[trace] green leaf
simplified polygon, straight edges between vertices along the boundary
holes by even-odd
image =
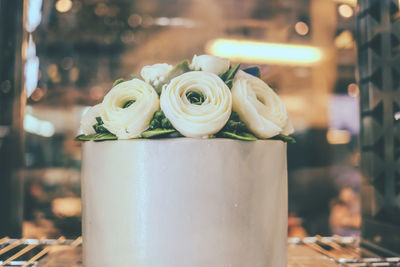
[[[77,136],[73,139],[76,141],[87,141],[82,139],[86,136],[83,134],[81,134]]]
[[[218,76],[224,81],[225,81],[227,76],[228,76],[229,73],[232,67],[230,65],[228,69],[228,70]]]
[[[127,108],[128,107],[137,101],[133,100],[130,100],[126,102],[123,106],[123,108]]]
[[[167,118],[163,118],[161,121],[161,124],[162,128],[168,129],[172,129],[173,127],[171,123]]]
[[[296,143],[296,140],[292,137],[287,135],[281,134],[279,134],[269,139],[277,140],[281,140],[285,142],[292,143]]]
[[[234,111],[232,111],[230,116],[229,120],[240,121],[240,118],[238,113]]]
[[[237,64],[237,65],[231,68],[230,69],[227,75],[226,80],[226,81],[233,80],[237,72],[238,71],[241,64]]]
[[[229,89],[231,89],[233,85],[233,80],[229,80],[225,82]]]
[[[114,134],[110,133],[97,133],[99,134],[95,134],[94,141],[101,141],[112,140],[116,140],[118,139]]]
[[[217,137],[224,137],[229,138],[246,141],[253,141],[257,140],[257,137],[252,134],[248,129],[245,123],[241,120],[237,112],[232,111],[232,112],[229,119],[226,124],[223,128],[217,135]]]
[[[253,134],[245,132],[237,133],[230,132],[226,131],[223,131],[218,134],[219,136],[228,138],[240,140],[245,141],[255,141],[258,139]]]
[[[185,137],[180,133],[181,132],[176,131],[174,132],[173,132],[167,135],[166,137],[171,138]]]
[[[115,80],[112,86],[112,88],[119,84],[126,81],[124,80],[126,79],[120,78],[116,80]]]
[[[235,133],[240,132],[250,132],[247,127],[245,123],[241,120],[238,114],[234,111],[232,111],[230,116],[227,122],[223,128],[222,131],[233,132]]]
[[[158,85],[154,87],[157,93],[158,93],[160,96],[163,85],[167,84],[174,78],[184,73],[191,71],[189,65],[190,65],[188,60],[185,60],[178,64],[168,73],[163,82]]]
[[[109,133],[95,133],[97,134],[83,135],[85,134],[80,135],[75,138],[76,141],[102,141],[111,140],[115,140],[119,139],[113,134]]]
[[[151,138],[164,137],[172,133],[177,132],[175,129],[166,129],[158,128],[156,129],[151,130],[147,130],[143,132],[142,132],[141,136],[144,138]]]
[[[151,120],[149,125],[149,129],[151,129],[151,130],[159,128],[161,124],[160,121],[154,118],[154,119]]]
[[[96,133],[111,133],[102,125],[104,124],[101,118],[102,117],[96,117],[97,124],[93,125],[93,129],[94,129]]]
[[[180,63],[175,66],[170,72],[169,75],[176,76],[180,75],[180,72],[186,72],[190,71],[190,69],[189,64],[190,66],[189,60],[185,59]]]
[[[227,84],[227,86],[231,89],[233,85],[233,81],[236,74],[239,69],[240,65],[241,64],[238,64],[233,67],[231,65],[228,70],[224,73],[218,76]]]
[[[242,70],[247,73],[256,77],[261,78],[261,73],[259,67],[255,66],[251,67],[249,67]]]
[[[100,118],[102,117],[96,117],[96,120],[98,124],[102,125],[103,123],[102,119]]]
[[[229,80],[233,80],[234,77],[239,69],[240,65],[241,64],[238,64],[233,67],[231,65],[228,70],[224,73],[219,75],[219,76],[225,83],[229,81]]]
[[[246,132],[248,131],[246,126],[245,123],[239,120],[237,121],[232,120],[228,120],[227,125],[226,123],[225,129],[232,132]]]
[[[155,119],[159,121],[160,123],[162,119],[166,117],[165,116],[162,110],[161,109],[157,111],[156,111],[153,116],[153,119]]]
[[[96,133],[109,133],[109,131],[103,126],[99,124],[95,124],[94,126],[93,124],[93,127]]]

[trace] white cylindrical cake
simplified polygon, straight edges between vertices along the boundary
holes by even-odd
[[[117,266],[150,267],[286,267],[287,243],[287,185],[286,144],[281,141],[261,140],[249,142],[226,139],[204,139],[176,138],[178,139],[112,141],[99,143],[87,142],[83,145],[82,178],[84,257],[84,267],[106,267]]]

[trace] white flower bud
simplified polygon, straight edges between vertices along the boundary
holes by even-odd
[[[190,68],[193,70],[195,70],[211,72],[217,75],[221,74],[225,72],[229,69],[230,63],[229,59],[221,58],[216,56],[204,55],[199,55],[201,56],[194,55]]]
[[[172,70],[173,66],[170,65],[166,63],[159,63],[161,64],[156,64],[149,66],[144,66],[141,71],[141,75],[146,82],[149,83],[153,83],[157,82],[162,81],[164,80],[166,75]]]

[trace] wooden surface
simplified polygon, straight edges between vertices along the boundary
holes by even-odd
[[[339,266],[334,263],[327,257],[303,245],[288,244],[288,267],[326,267]]]
[[[50,253],[40,261],[37,267],[82,267],[82,251],[81,247],[76,248],[72,248],[69,246],[54,246]]]

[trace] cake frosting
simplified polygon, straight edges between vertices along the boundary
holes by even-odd
[[[279,267],[286,267],[287,222],[287,195],[286,144],[281,141],[263,140],[248,142],[226,139],[209,139],[176,138],[157,140],[121,140],[101,143],[87,142],[83,145],[82,186],[83,209],[84,267],[108,267],[112,266],[143,267],[262,267],[268,266]]]

